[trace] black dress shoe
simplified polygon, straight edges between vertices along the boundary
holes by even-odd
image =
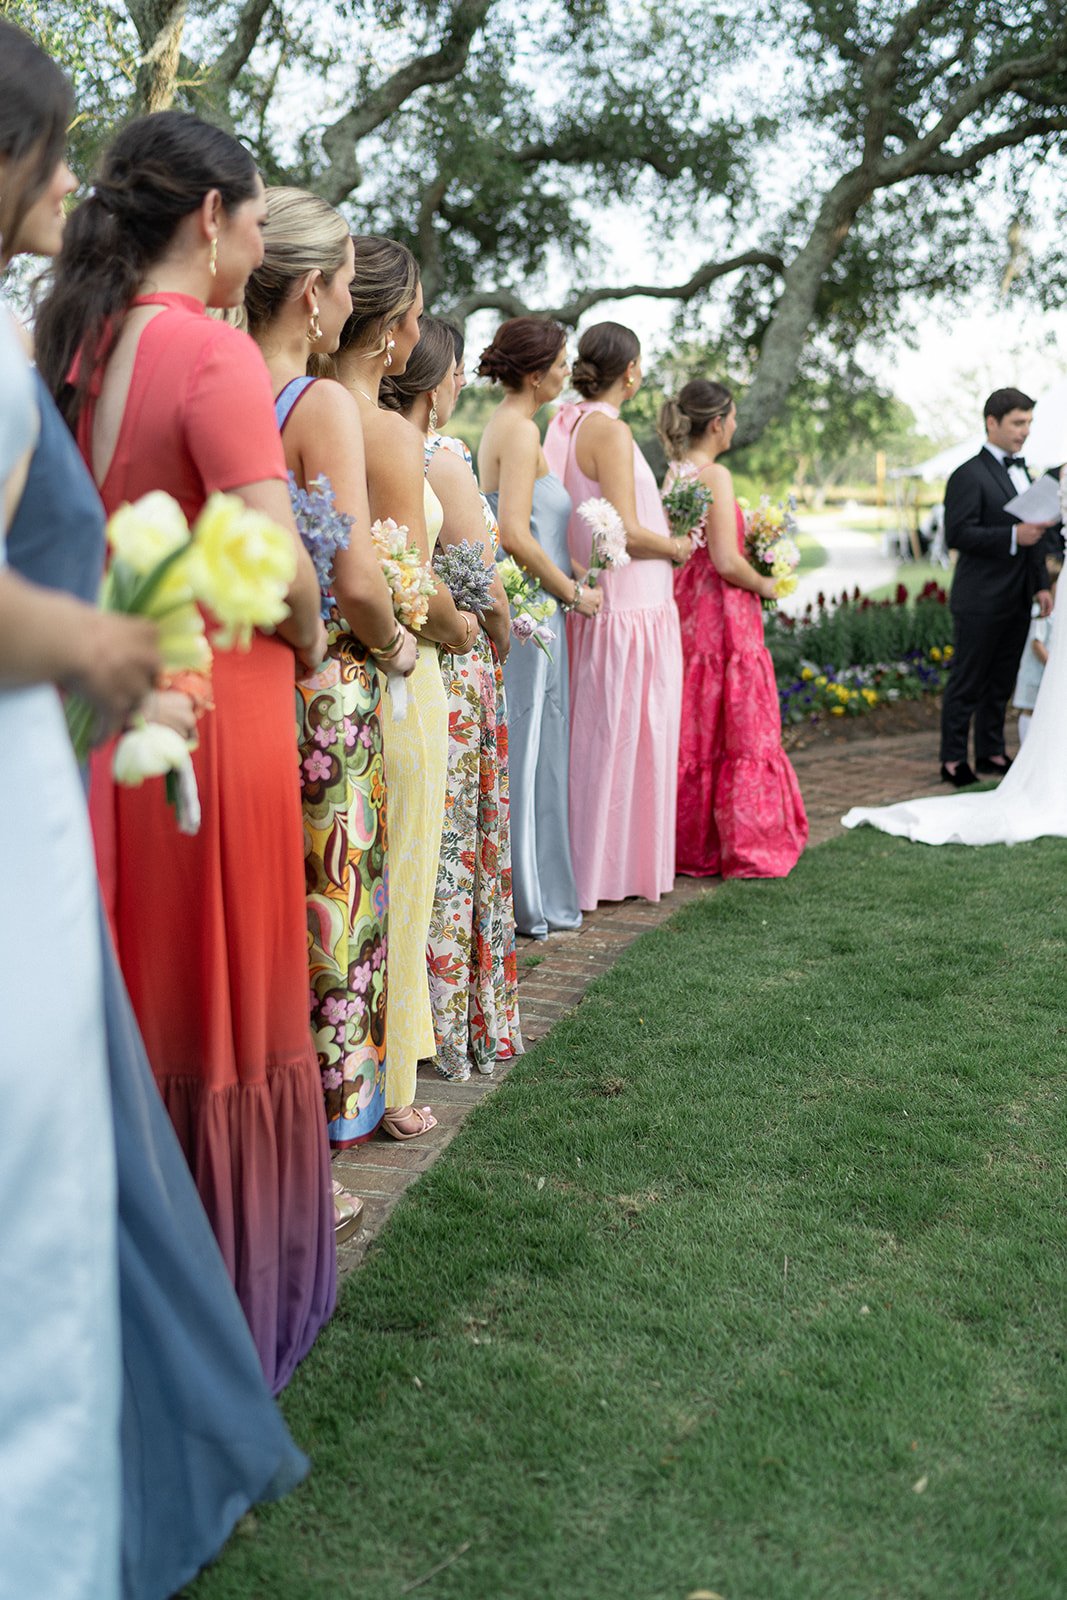
[[[1012,758],[1005,757],[999,762],[986,758],[977,758],[975,765],[976,773],[997,776],[1003,776],[1010,768],[1012,764]]]
[[[943,762],[940,769],[941,780],[947,782],[958,789],[977,783],[978,779],[975,772],[966,761],[960,761],[952,772]]]

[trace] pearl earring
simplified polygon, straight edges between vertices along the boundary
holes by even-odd
[[[393,361],[392,352],[396,344],[395,338],[391,336],[387,339],[384,364],[387,369],[392,365]]]

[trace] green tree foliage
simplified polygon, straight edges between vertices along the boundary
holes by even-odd
[[[859,340],[897,330],[911,298],[1000,280],[1029,295],[1067,280],[1067,263],[1023,250],[1026,192],[1040,163],[1058,162],[1067,130],[1067,14],[1058,0],[773,0],[756,8],[736,0],[662,0],[345,0],[0,0],[1,8],[36,31],[74,73],[84,117],[75,131],[75,157],[83,169],[120,114],[177,102],[229,124],[253,146],[267,180],[303,182],[344,208],[356,227],[386,231],[410,241],[423,264],[429,303],[462,316],[483,307],[509,314],[556,299],[555,314],[572,324],[600,305],[643,293],[679,303],[688,332],[709,315],[721,324],[733,364],[747,379],[738,440],[751,445],[782,412],[798,382],[813,381],[812,350],[844,383]],[[632,282],[629,252],[602,220],[621,201],[632,229],[664,243],[653,282]]]

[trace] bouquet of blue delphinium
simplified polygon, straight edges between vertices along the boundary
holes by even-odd
[[[480,617],[493,607],[492,591],[493,569],[487,563],[482,545],[476,541],[464,540],[455,544],[439,546],[433,557],[433,570],[449,591],[458,609],[473,612]]]
[[[676,478],[670,489],[662,494],[663,503],[673,536],[691,536],[695,547],[702,547],[706,542],[703,525],[708,509],[713,502],[712,491],[694,475],[686,474]]]
[[[294,475],[289,472],[290,498],[298,532],[311,557],[318,579],[321,597],[320,614],[324,621],[329,619],[332,595],[332,570],[337,551],[348,548],[350,532],[354,519],[336,508],[332,486],[328,478],[321,474],[314,479],[306,490],[299,488]]]

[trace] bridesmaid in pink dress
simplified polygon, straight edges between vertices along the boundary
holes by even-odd
[[[678,785],[677,870],[691,876],[785,877],[807,844],[808,824],[795,774],[781,746],[780,706],[772,661],[764,643],[761,600],[775,598],[776,580],[758,573],[743,556],[744,522],[728,470],[717,460],[729,448],[736,426],[735,406],[729,391],[720,384],[694,379],[660,410],[659,433],[672,464],[664,484],[665,491],[678,476],[696,476],[713,492],[713,501],[703,525],[706,542],[673,580],[686,659]]]
[[[689,539],[671,537],[652,471],[618,414],[620,406],[635,394],[641,383],[640,345],[631,330],[611,322],[595,325],[582,336],[571,382],[585,399],[562,407],[549,426],[543,450],[550,470],[562,480],[574,503],[567,538],[575,572],[582,576],[591,561],[591,532],[576,510],[589,497],[610,499],[625,523],[630,564],[597,576],[605,599],[598,619],[571,613],[568,626],[571,727],[570,784],[570,834],[580,908],[592,911],[599,901],[639,896],[656,902],[674,883],[676,783],[682,684],[682,659],[678,615],[672,592],[672,563],[686,562],[693,548]]]

